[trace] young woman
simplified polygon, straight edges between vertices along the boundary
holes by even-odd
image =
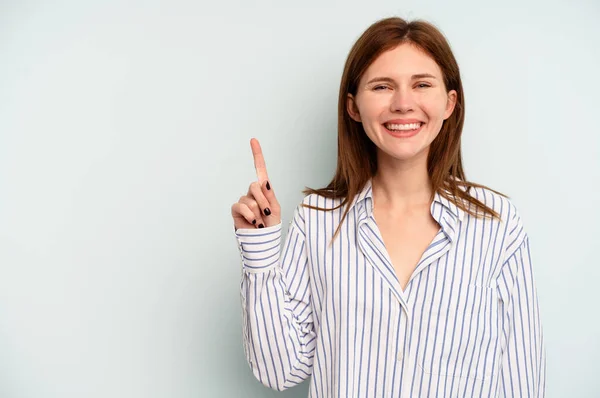
[[[545,388],[545,353],[528,239],[517,210],[507,197],[484,186],[466,181],[462,165],[460,143],[464,119],[464,96],[458,65],[444,36],[430,23],[390,18],[375,23],[365,31],[350,51],[340,85],[337,170],[331,183],[323,189],[307,189],[304,201],[296,208],[282,249],[280,208],[269,180],[259,142],[251,141],[258,181],[251,184],[248,193],[231,207],[244,270],[241,288],[245,354],[254,374],[264,385],[282,391],[310,377],[310,397],[543,397]]]

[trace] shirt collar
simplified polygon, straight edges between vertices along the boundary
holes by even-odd
[[[461,209],[454,203],[440,194],[440,192],[436,191],[430,209],[432,216],[440,225],[444,233],[453,241],[457,230],[458,223],[462,221],[466,212]],[[350,211],[355,206],[357,206],[359,216],[358,221],[367,217],[371,217],[373,210],[372,181],[370,178],[360,192],[354,198],[350,206]]]

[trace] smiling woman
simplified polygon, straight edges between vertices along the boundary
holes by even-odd
[[[258,181],[231,207],[243,269],[241,288],[245,354],[255,376],[265,385],[281,391],[310,377],[310,397],[452,397],[493,396],[542,397],[545,391],[545,350],[527,234],[514,204],[505,196],[485,186],[467,181],[463,170],[460,143],[464,118],[464,95],[458,65],[444,36],[429,22],[388,18],[371,25],[354,45],[346,61],[338,101],[338,167],[331,183],[322,189],[306,189],[304,201],[296,208],[282,249],[281,210],[268,177],[259,141],[251,141]]]
[[[443,81],[442,71],[434,60],[414,44],[403,43],[379,56],[368,68],[360,80],[356,94],[348,93],[348,112],[354,121],[361,123],[368,137],[380,149],[379,162],[384,157],[417,161],[416,156],[427,157],[427,149],[439,133],[443,122],[451,115],[456,103],[456,90],[447,90]],[[410,117],[398,117],[406,114],[408,110],[412,110]],[[412,140],[402,139],[412,137],[416,137]]]

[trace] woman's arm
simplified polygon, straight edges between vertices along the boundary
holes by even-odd
[[[241,296],[243,315],[243,338],[246,357],[255,377],[266,386],[278,390],[283,390],[298,384],[311,375],[316,339],[313,323],[309,277],[304,230],[304,221],[299,206],[296,210],[282,249],[281,244],[282,223],[262,229],[237,229],[236,235],[242,259],[243,272],[241,286]]]
[[[545,390],[546,356],[539,310],[537,293],[530,253],[529,240],[526,234],[522,232],[524,237],[512,255],[508,257],[504,263],[498,284],[503,300],[502,334],[504,346],[498,390],[498,397],[544,397]]]

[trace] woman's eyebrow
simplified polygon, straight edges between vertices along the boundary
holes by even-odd
[[[420,73],[422,74],[418,74],[412,75],[411,79],[413,80],[417,79],[426,78],[431,78],[436,79],[436,76],[433,75],[428,73]]]
[[[376,77],[367,82],[367,84],[369,84],[377,82],[382,82],[395,83],[395,82],[392,78],[386,77]]]
[[[371,84],[375,82],[382,82],[395,83],[394,79],[387,77],[375,77],[367,82],[367,84]],[[415,74],[411,76],[411,80],[413,80],[425,78],[429,78],[436,79],[436,76],[433,75],[428,73],[421,73],[419,74]]]

